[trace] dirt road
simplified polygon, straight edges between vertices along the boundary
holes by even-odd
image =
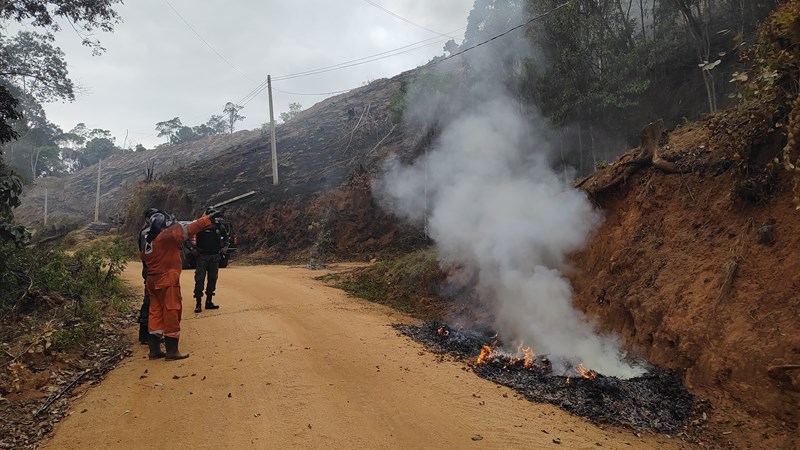
[[[360,449],[401,448],[558,448],[571,449],[686,448],[687,444],[664,436],[645,434],[639,437],[629,430],[600,428],[549,405],[534,404],[516,397],[514,392],[466,372],[462,363],[440,359],[392,329],[390,324],[410,319],[390,309],[347,296],[312,279],[324,272],[281,266],[230,267],[221,271],[217,299],[222,309],[193,314],[192,270],[182,275],[184,303],[182,350],[191,352],[191,358],[179,362],[148,361],[145,347],[137,345],[133,356],[73,404],[70,415],[59,425],[45,449],[126,448],[189,448],[193,449],[248,448]],[[135,263],[128,266],[125,277],[140,286],[139,267]]]

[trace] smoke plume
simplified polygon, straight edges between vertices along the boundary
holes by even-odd
[[[409,164],[388,160],[385,175],[375,184],[375,191],[387,208],[406,220],[425,224],[429,235],[435,241],[442,263],[460,266],[477,274],[477,292],[480,303],[490,311],[495,328],[505,343],[523,342],[539,354],[548,354],[555,370],[565,370],[580,363],[602,374],[626,378],[641,374],[643,370],[626,363],[617,338],[595,334],[593,325],[572,304],[572,289],[563,273],[567,266],[567,256],[585,245],[588,235],[602,220],[583,192],[573,189],[551,169],[546,123],[537,113],[528,111],[522,116],[518,103],[494,83],[483,82],[480,77],[473,77],[474,81],[450,90],[448,99],[440,88],[437,95],[413,95],[427,90],[424,85],[409,88],[406,120],[416,128],[434,123],[440,133],[428,152]]]

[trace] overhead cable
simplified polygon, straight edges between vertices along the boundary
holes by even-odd
[[[447,34],[443,34],[417,24],[399,15],[376,3],[370,0],[362,0],[365,2],[387,13],[392,16],[401,20],[411,25],[421,29],[443,37],[447,37],[452,39],[456,38]]]
[[[163,0],[173,11],[180,19],[202,42],[214,53],[223,61],[229,66],[238,72],[243,76],[250,81],[254,83],[258,83],[243,72],[235,66],[229,61],[221,54],[198,32],[195,29],[180,13],[168,0]]]
[[[465,53],[469,51],[492,41],[508,34],[516,30],[526,26],[535,21],[550,14],[563,7],[573,2],[569,1],[564,3],[563,3],[544,13],[538,15],[525,22],[491,38],[460,51],[452,54],[431,64],[431,65],[435,65]]]

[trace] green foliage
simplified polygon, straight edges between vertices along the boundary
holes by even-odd
[[[782,3],[760,26],[756,43],[742,53],[742,60],[749,64],[749,69],[738,72],[734,72],[730,81],[738,85],[736,96],[746,102],[762,99],[792,100],[798,91],[798,79],[800,75],[800,1]]]
[[[95,54],[103,50],[97,39],[91,39],[95,30],[110,32],[121,19],[113,8],[117,5],[122,4],[123,0],[97,0],[93,1],[81,0],[5,0],[0,3],[0,16],[7,21],[22,23],[28,23],[33,26],[45,28],[54,31],[61,30],[58,19],[66,19],[82,39],[83,44],[92,48]]]
[[[117,236],[113,240],[97,242],[90,246],[77,251],[73,257],[73,270],[79,293],[86,294],[90,296],[106,296],[121,290],[123,285],[118,275],[124,270],[128,260],[128,247],[122,239]]]
[[[223,110],[226,126],[231,134],[235,129],[235,123],[245,119],[245,117],[238,113],[244,107],[231,102],[227,102]]]
[[[0,244],[0,281],[4,287],[0,292],[0,311],[8,311],[20,308],[23,305],[42,305],[37,300],[43,296],[54,296],[75,300],[76,312],[89,314],[93,311],[90,306],[96,303],[100,306],[112,303],[127,293],[127,289],[119,276],[127,263],[125,243],[118,237],[110,241],[99,242],[80,250],[71,257],[60,248],[44,246],[30,247],[17,246],[10,242]]]
[[[7,83],[19,86],[25,86],[25,91],[41,102],[49,102],[57,100],[74,100],[73,83],[68,77],[67,63],[64,58],[64,54],[54,43],[55,39],[52,34],[44,34],[28,31],[19,31],[16,36],[8,38],[0,35],[0,49],[2,56],[0,67],[3,77]]]
[[[57,330],[53,333],[53,344],[54,350],[63,352],[81,348],[95,336],[99,330],[100,322],[95,301],[82,306],[77,312],[77,317],[81,320],[68,327]]]
[[[156,123],[155,128],[158,133],[157,137],[167,137],[169,144],[173,144],[175,140],[176,135],[183,126],[179,117],[175,117],[169,120]]]
[[[391,98],[388,107],[389,113],[392,123],[397,124],[402,123],[407,104],[406,98],[408,87],[407,83],[403,82],[397,95]]]
[[[22,192],[22,180],[14,173],[8,169],[0,158],[0,244],[7,244],[18,246],[26,244],[29,240],[30,236],[26,229],[13,223],[13,210],[20,205],[21,201],[20,196]]]
[[[438,309],[435,301],[437,293],[444,276],[440,269],[435,250],[429,249],[408,254],[394,260],[381,261],[369,267],[355,270],[352,275],[336,283],[338,287],[353,295],[378,303],[385,304],[399,310],[418,316],[427,316],[434,315]]]

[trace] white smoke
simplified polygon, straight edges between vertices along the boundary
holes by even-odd
[[[583,193],[572,188],[548,166],[549,146],[541,129],[544,119],[535,115],[520,116],[516,102],[497,89],[489,90],[484,86],[460,96],[479,100],[455,114],[448,114],[448,120],[430,151],[408,166],[390,160],[385,176],[376,183],[375,189],[388,208],[401,217],[417,222],[427,217],[428,234],[436,242],[441,260],[477,271],[479,301],[490,310],[501,338],[507,342],[523,341],[539,354],[548,354],[556,370],[582,363],[587,367],[605,375],[626,378],[645,372],[625,362],[616,337],[597,335],[582,313],[572,306],[572,289],[562,272],[567,266],[566,255],[584,246],[588,236],[601,219]],[[436,108],[421,99],[419,104],[409,106],[408,111],[430,111]]]

